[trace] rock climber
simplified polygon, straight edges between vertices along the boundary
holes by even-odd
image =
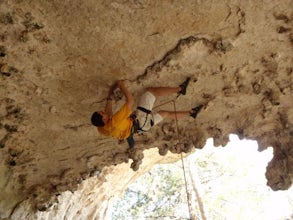
[[[153,126],[157,124],[166,118],[173,119],[179,119],[188,116],[195,118],[204,105],[200,105],[188,111],[169,111],[161,110],[157,112],[152,111],[157,96],[163,96],[175,93],[179,95],[185,95],[190,80],[189,76],[184,82],[177,87],[152,87],[146,88],[146,90],[140,99],[135,112],[132,111],[135,101],[133,96],[125,85],[124,80],[120,80],[110,88],[107,98],[107,102],[104,111],[98,111],[93,113],[91,119],[91,123],[96,126],[99,132],[104,135],[113,137],[119,140],[124,140],[126,139],[131,149],[134,147],[135,143],[133,138],[133,134],[144,131],[148,131]],[[115,89],[119,88],[125,96],[126,100],[125,104],[121,107],[119,111],[114,114],[112,112],[112,99],[111,97]]]

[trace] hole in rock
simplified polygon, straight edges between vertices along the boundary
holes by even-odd
[[[257,151],[258,146],[256,141],[246,140],[241,140],[235,135],[230,135],[230,141],[226,147],[214,147],[212,138],[208,140],[205,147],[201,150],[196,150],[196,152],[184,159],[184,163],[189,199],[187,199],[186,188],[181,161],[171,164],[157,165],[147,173],[139,178],[129,186],[121,198],[113,198],[107,212],[108,219],[190,219],[190,213],[187,201],[190,201],[191,214],[198,219],[264,219],[268,220],[283,219],[293,219],[293,187],[286,191],[272,191],[266,184],[265,171],[268,163],[272,158],[274,149],[270,148],[262,152]]]

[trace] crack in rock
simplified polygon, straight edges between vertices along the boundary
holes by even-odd
[[[163,67],[167,66],[170,61],[171,61],[173,57],[180,53],[185,47],[189,47],[195,44],[196,42],[201,41],[208,47],[211,51],[216,49],[215,44],[216,46],[217,41],[213,40],[209,40],[208,38],[203,37],[189,36],[189,37],[182,39],[180,39],[175,47],[167,52],[163,57],[162,59],[154,62],[151,65],[147,66],[143,74],[139,76],[138,76],[136,80],[140,83],[141,81],[145,79],[148,74],[160,72],[161,71]]]

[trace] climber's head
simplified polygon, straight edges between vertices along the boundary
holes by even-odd
[[[94,112],[91,118],[91,122],[94,126],[99,127],[103,127],[109,120],[109,116],[106,112],[100,111],[98,112]]]

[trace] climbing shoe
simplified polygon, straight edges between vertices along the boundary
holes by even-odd
[[[204,106],[205,105],[200,105],[194,108],[192,108],[192,113],[190,113],[190,116],[194,118],[196,118],[197,115]]]
[[[183,83],[179,85],[181,87],[181,91],[179,93],[178,91],[178,96],[182,94],[182,95],[186,95],[186,90],[188,85],[191,78],[189,76]]]

